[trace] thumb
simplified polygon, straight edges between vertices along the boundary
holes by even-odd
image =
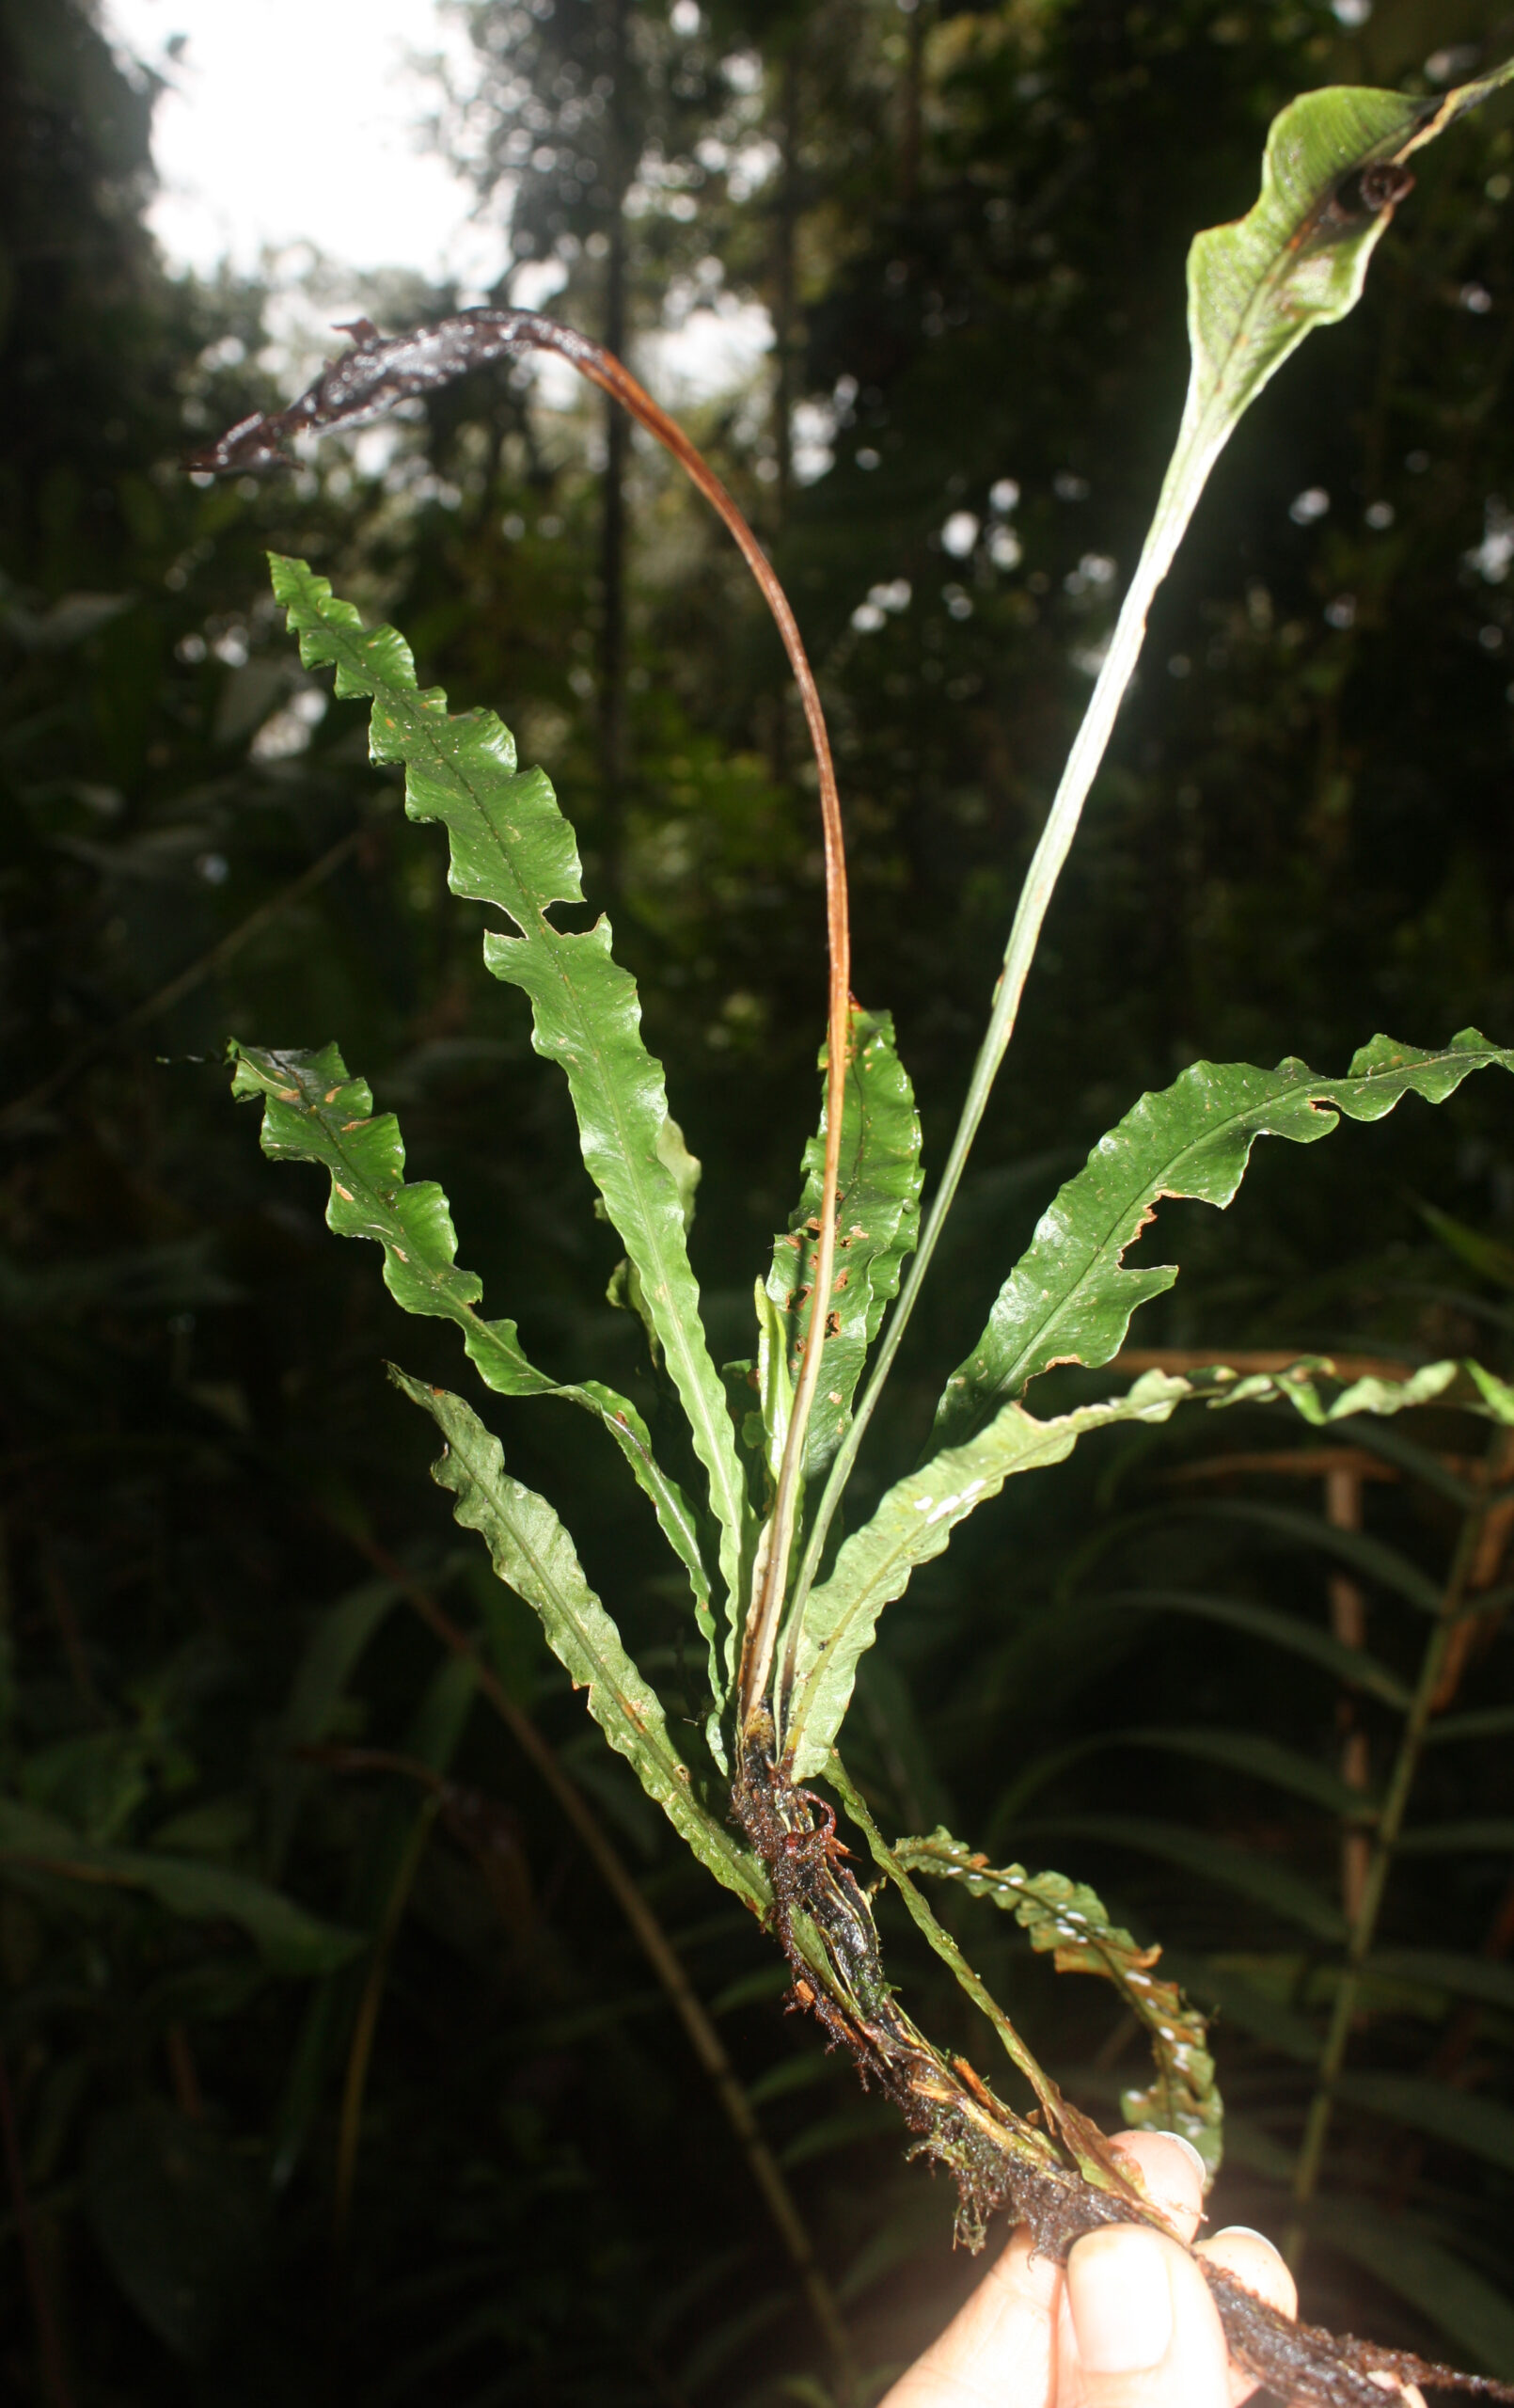
[[[1057,2408],[1229,2408],[1226,2345],[1217,2311],[1200,2269],[1179,2243],[1147,2227],[1117,2225],[1086,2235],[1074,2245],[1067,2261],[1065,2311],[1059,2329]]]

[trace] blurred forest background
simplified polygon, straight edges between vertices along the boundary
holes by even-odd
[[[261,556],[302,554],[415,642],[422,679],[492,702],[576,820],[675,1108],[705,1166],[693,1234],[718,1359],[749,1353],[750,1281],[796,1195],[824,1010],[817,817],[776,639],[719,531],[598,399],[482,376],[287,476],[191,482],[179,460],[248,410],[288,398],[309,371],[270,342],[268,292],[168,276],[145,226],[154,83],[110,46],[87,0],[0,0],[0,2388],[39,2408],[821,2400],[877,2378],[935,2330],[974,2269],[950,2253],[951,2198],[902,2158],[901,2133],[781,2000],[778,1956],[605,1751],[523,1609],[462,1542],[427,1474],[434,1439],[386,1384],[385,1357],[454,1382],[449,1333],[401,1321],[367,1252],[323,1228],[319,1176],[258,1154],[254,1116],[231,1107],[225,1040],[313,1046],[335,1038],[440,1180],[496,1310],[517,1313],[535,1359],[655,1400],[630,1320],[604,1303],[612,1234],[593,1220],[564,1097],[423,832],[277,624]],[[840,760],[856,897],[856,989],[889,1007],[923,1103],[928,1171],[953,1126],[1010,908],[1157,489],[1185,381],[1183,258],[1191,232],[1249,206],[1267,125],[1294,92],[1333,79],[1437,88],[1514,48],[1514,18],[1491,0],[463,0],[471,66],[417,85],[500,230],[501,298],[555,258],[566,280],[549,306],[639,358],[658,331],[722,293],[763,304],[773,342],[741,388],[686,414],[770,547],[817,662]],[[1106,1438],[960,1534],[886,1622],[848,1728],[853,1766],[889,1828],[968,1840],[1092,1881],[1218,2011],[1230,2118],[1219,2219],[1302,2231],[1305,2310],[1514,2376],[1514,1731],[1505,1608],[1511,1462],[1452,1411],[1332,1437],[1265,1411]],[[911,1461],[941,1377],[1061,1181],[1142,1090],[1202,1055],[1339,1068],[1376,1029],[1430,1045],[1471,1022],[1514,1040],[1514,114],[1490,108],[1416,160],[1417,184],[1346,325],[1315,338],[1252,414],[1159,606],[1053,916],[1021,1030],[863,1483]],[[1185,1265],[1133,1342],[1234,1358],[1308,1347],[1411,1364],[1457,1351],[1514,1371],[1514,1121],[1503,1084],[1266,1149],[1226,1217],[1168,1205],[1140,1258]],[[513,1470],[552,1497],[675,1711],[688,1633],[619,1459],[550,1406],[489,1402]],[[1453,1576],[1478,1607],[1434,1696],[1326,2143],[1300,2159],[1348,1921],[1431,1610]],[[1001,1917],[948,1900],[975,1959],[1063,2082],[1107,2120],[1140,2038],[1101,1985],[1056,1980]],[[454,305],[446,290],[310,271],[312,306],[412,325]],[[895,1976],[924,2025],[986,2062],[987,2038],[890,1921]]]

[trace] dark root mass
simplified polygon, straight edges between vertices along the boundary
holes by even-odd
[[[1088,2182],[1049,2135],[1007,2107],[964,2059],[944,2059],[903,2012],[884,1977],[872,1909],[848,1866],[829,1804],[790,1782],[771,1758],[771,1727],[758,1727],[749,1736],[732,1798],[735,1815],[765,1866],[773,1888],[773,1926],[795,1976],[789,2004],[815,2015],[832,2045],[848,2049],[865,2087],[875,2083],[896,2105],[913,2137],[911,2151],[947,2166],[958,2187],[957,2238],[973,2250],[982,2246],[989,2215],[1001,2210],[1030,2229],[1036,2251],[1064,2263],[1074,2242],[1086,2232],[1122,2221],[1168,2227],[1133,2189],[1123,2194]],[[1199,2257],[1236,2363],[1280,2398],[1325,2408],[1382,2408],[1385,2393],[1372,2375],[1387,2374],[1395,2384],[1468,2392],[1510,2401],[1514,2388],[1287,2318],[1245,2289],[1226,2271]]]

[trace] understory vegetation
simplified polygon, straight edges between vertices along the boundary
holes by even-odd
[[[1514,1594],[1511,709],[1514,113],[1493,87],[1509,42],[1491,6],[940,5],[467,0],[477,81],[436,95],[437,131],[509,229],[489,318],[412,280],[311,272],[306,303],[352,320],[346,390],[405,408],[267,477],[216,437],[287,404],[319,359],[270,336],[267,289],[167,278],[144,231],[152,89],[76,0],[0,6],[7,374],[0,395],[5,965],[0,1611],[0,2361],[14,2397],[39,2402],[867,2401],[938,2326],[976,2270],[950,2246],[1007,2201],[1064,2240],[1081,2216],[1138,2212],[1098,2135],[1126,2118],[1189,2131],[1218,2173],[1210,2210],[1285,2242],[1314,2321],[1513,2380],[1514,1900],[1507,1607]],[[703,449],[790,595],[833,741],[853,896],[848,982],[820,829],[827,789],[772,623],[717,524],[611,400],[533,378],[524,302],[632,361]],[[767,308],[773,347],[736,389],[686,406],[659,384],[659,327],[744,299]],[[1142,549],[1184,401],[1183,259],[1196,229],[1191,404],[1152,544]],[[465,327],[434,381],[384,331]],[[1374,87],[1294,112],[1247,227],[1270,122],[1321,85]]]

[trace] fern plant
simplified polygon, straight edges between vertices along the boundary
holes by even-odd
[[[464,1397],[393,1371],[445,1441],[434,1476],[542,1628],[605,1735],[703,1865],[769,1927],[790,1964],[793,1996],[898,2107],[916,2148],[955,2177],[961,2236],[978,2246],[989,2212],[1005,2206],[1056,2256],[1099,2223],[1162,2219],[1096,2124],[1058,2091],[929,1906],[921,1882],[942,1879],[1006,1908],[1056,1966],[1112,1982],[1151,2041],[1156,2078],[1123,2099],[1127,2117],[1184,2133],[1217,2166],[1222,2115],[1203,2020],[1086,1887],[1059,1873],[1000,1866],[944,1830],[889,1843],[838,1752],[858,1669],[885,1607],[1007,1481],[1062,1460],[1097,1430],[1166,1421],[1182,1408],[1269,1401],[1326,1430],[1450,1398],[1498,1424],[1514,1423],[1514,1393],[1475,1362],[1441,1361],[1401,1380],[1341,1376],[1330,1361],[1149,1370],[1117,1391],[1041,1415],[1026,1393],[1054,1365],[1110,1366],[1137,1307],[1176,1276],[1122,1259],[1165,1196],[1229,1204],[1262,1135],[1312,1144],[1347,1117],[1373,1122],[1411,1094],[1442,1102],[1477,1068],[1514,1068],[1514,1053],[1469,1029],[1428,1050],[1375,1037],[1342,1073],[1200,1063],[1132,1109],[1051,1201],[968,1357],[946,1378],[926,1452],[843,1537],[838,1516],[865,1434],[918,1298],[1010,1038],[1049,903],[1141,649],[1147,612],[1219,455],[1247,408],[1308,332],[1349,311],[1423,146],[1514,75],[1514,64],[1434,101],[1341,87],[1297,100],[1270,129],[1258,202],[1242,221],[1198,235],[1189,260],[1191,379],[1178,438],[1145,543],[1022,891],[958,1128],[923,1218],[919,1121],[888,1016],[851,1001],[842,820],[819,698],[790,609],[746,522],[698,454],[618,361],[570,330],[521,310],[474,310],[396,339],[360,322],[353,347],[289,410],[237,426],[192,465],[219,472],[272,464],[292,433],[356,422],[488,361],[551,347],[630,407],[679,457],[728,524],[768,599],[798,681],[814,746],[827,848],[830,980],[822,1111],[795,1212],[757,1285],[751,1360],[717,1366],[686,1247],[698,1173],[641,1034],[636,984],[614,958],[609,923],[565,929],[553,913],[584,899],[575,835],[542,771],[518,768],[512,736],[490,710],[451,714],[393,627],[371,627],[298,559],[275,558],[274,583],[308,669],[334,671],[337,696],[370,703],[373,760],[403,767],[408,816],[446,830],[451,890],[499,913],[484,961],[529,1001],[534,1046],[565,1073],[590,1179],[625,1249],[613,1294],[635,1312],[687,1427],[687,1465],[669,1466],[634,1402],[599,1381],[556,1382],[530,1362],[513,1320],[488,1317],[436,1184],[407,1181],[401,1131],[338,1052],[235,1047],[235,1095],[261,1103],[263,1150],[327,1171],[331,1228],[378,1244],[390,1293],[406,1311],[453,1321],[483,1386],[504,1397],[557,1397],[591,1418],[624,1458],[671,1551],[708,1674],[702,1724],[679,1733],[586,1576],[556,1506],[511,1477],[498,1439]],[[1289,2397],[1372,2408],[1374,2375],[1495,2390],[1497,2384],[1286,2321],[1206,2263],[1234,2355],[1256,2378]],[[871,1905],[838,1833],[838,1811],[996,2035],[1024,2089],[1018,2107],[917,2028],[886,1979]],[[1372,1932],[1364,1915],[1336,1997],[1345,2032]],[[1312,2129],[1321,2133],[1341,2074],[1339,2047],[1327,2052]],[[1451,1645],[1459,1592],[1452,1579],[1430,1654]],[[1373,1861],[1385,1867],[1395,1836],[1385,1809]]]

